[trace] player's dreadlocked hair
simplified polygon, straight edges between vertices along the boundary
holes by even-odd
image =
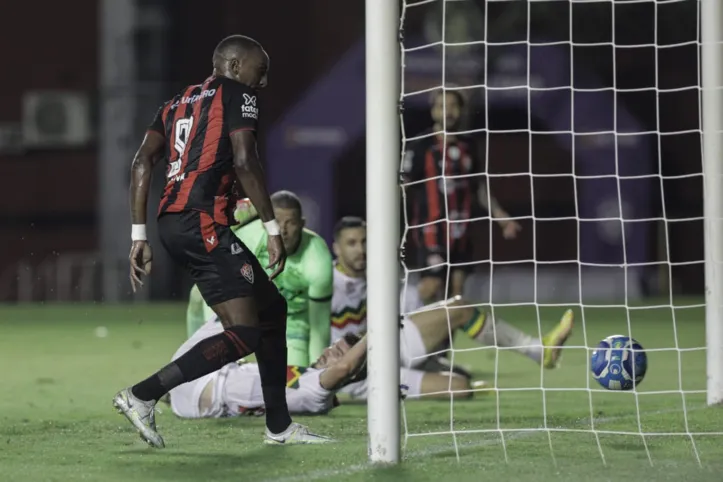
[[[344,216],[338,221],[334,227],[333,234],[335,242],[339,237],[339,236],[343,230],[351,228],[357,228],[366,227],[366,222],[361,217],[355,216]]]
[[[302,214],[302,207],[301,202],[298,196],[294,193],[290,191],[284,190],[275,192],[270,198],[274,207],[285,209],[291,209],[298,210],[299,214]]]

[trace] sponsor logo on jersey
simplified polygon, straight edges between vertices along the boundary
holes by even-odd
[[[256,107],[257,99],[255,95],[251,95],[243,93],[244,103],[241,107],[242,113],[242,117],[247,118],[251,118],[257,121],[259,109]]]
[[[216,93],[216,89],[208,89],[202,91],[198,94],[191,96],[184,96],[180,99],[172,104],[170,108],[172,110],[177,108],[181,104],[185,104],[194,103],[205,98],[214,96]]]
[[[240,254],[243,250],[239,244],[234,242],[231,246],[231,251],[232,255],[236,255]]]

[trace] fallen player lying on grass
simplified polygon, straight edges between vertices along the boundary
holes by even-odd
[[[474,393],[491,388],[489,384],[480,380],[473,382],[471,373],[460,367],[450,367],[450,371],[432,372],[421,369],[442,343],[449,338],[449,333],[462,331],[471,339],[483,346],[493,346],[509,348],[550,369],[557,367],[562,347],[572,333],[574,318],[572,310],[565,311],[557,326],[541,339],[529,335],[486,312],[457,296],[450,299],[428,305],[421,309],[405,316],[400,334],[400,359],[401,365],[400,382],[408,400],[420,397],[449,399],[450,389],[456,399],[471,397]],[[367,396],[367,382],[365,379],[347,385],[341,391],[358,400],[365,400]]]
[[[409,398],[425,397],[448,398],[451,390],[456,398],[470,398],[476,390],[490,388],[483,382],[472,383],[471,377],[452,372],[425,372],[417,369],[449,333],[448,320],[453,332],[460,329],[484,345],[510,347],[548,368],[555,368],[559,359],[562,346],[570,335],[573,327],[572,310],[566,311],[558,325],[541,340],[532,337],[472,306],[466,306],[460,297],[436,303],[406,317],[400,330],[400,382]],[[327,414],[335,405],[335,395],[340,389],[357,399],[366,399],[367,386],[363,371],[366,354],[366,338],[350,335],[341,339],[325,350],[321,357],[309,368],[287,367],[287,399],[290,412],[298,414]],[[170,401],[173,412],[181,418],[212,418],[263,413],[263,400],[258,366],[254,363],[229,363],[220,370],[175,388],[170,394]],[[212,318],[180,347],[173,358],[177,358],[201,340],[223,331],[223,326]]]

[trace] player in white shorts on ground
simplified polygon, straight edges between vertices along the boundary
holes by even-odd
[[[472,383],[471,378],[450,372],[427,372],[416,369],[449,333],[448,321],[452,330],[460,329],[482,344],[509,347],[547,368],[556,368],[562,347],[571,334],[573,326],[573,314],[571,310],[565,312],[559,324],[541,340],[528,335],[455,297],[449,300],[429,305],[423,310],[406,316],[400,332],[400,381],[408,399],[420,398],[448,398],[451,390],[456,398],[469,398],[477,391],[491,388],[483,381]],[[175,388],[169,396],[173,412],[181,418],[214,418],[263,413],[263,400],[258,365],[251,363],[230,363],[218,371]],[[366,358],[366,336],[357,343],[353,334],[347,334],[326,350],[311,368],[287,367],[287,397],[290,413],[326,414],[334,407],[334,394],[348,382],[360,378],[358,374]],[[173,358],[178,357],[201,340],[213,336],[223,329],[218,321],[210,320],[179,348]],[[355,399],[367,399],[367,380],[359,380],[346,386],[343,391]]]
[[[182,418],[216,418],[243,415],[260,415],[264,413],[264,405],[259,368],[256,363],[241,363],[228,363],[219,370],[191,382],[178,386],[170,392],[170,402],[173,413]],[[287,367],[287,384],[286,395],[290,413],[303,414],[325,414],[334,407],[334,394],[359,370],[365,359],[366,354],[365,347],[354,347],[354,342],[358,341],[359,337],[347,337],[331,347],[327,348],[317,364],[308,368],[292,366]],[[174,354],[173,359],[180,357],[189,349],[202,340],[213,336],[223,331],[222,325],[214,317],[198,329]],[[323,443],[331,440],[325,438],[316,443]],[[322,362],[328,357],[334,363]],[[343,345],[343,352],[337,347]]]
[[[170,405],[174,414],[182,418],[218,418],[245,415],[263,415],[264,407],[258,365],[254,363],[230,363],[218,371],[177,387],[170,392]],[[291,414],[326,415],[335,405],[335,395],[344,385],[357,379],[366,359],[366,337],[348,334],[326,349],[313,366],[308,368],[287,367],[287,403]],[[401,382],[413,394],[427,393],[438,398],[442,390],[448,395],[450,374],[426,373],[403,368]],[[404,366],[414,365],[414,358],[423,355],[426,348],[420,332],[411,321],[401,332],[401,361]],[[203,339],[213,336],[224,328],[213,318],[202,326],[174,355],[174,359]],[[472,397],[468,379],[453,375],[452,390],[459,391],[462,398]],[[357,386],[355,398],[365,398],[366,384],[352,383]],[[423,316],[421,321],[424,331],[429,333]],[[332,439],[322,439],[313,443],[328,443]],[[437,339],[433,333],[431,340]],[[360,395],[363,387],[364,396]]]
[[[572,310],[567,310],[556,327],[541,339],[528,335],[500,319],[473,306],[458,297],[428,305],[420,311],[405,316],[400,333],[400,361],[401,365],[400,382],[408,398],[448,398],[451,390],[456,398],[468,398],[475,392],[491,388],[485,381],[472,382],[471,377],[452,372],[429,372],[418,369],[449,334],[450,328],[452,332],[460,330],[482,345],[510,348],[549,369],[556,368],[560,359],[562,347],[572,333],[574,318]],[[363,380],[345,386],[342,391],[355,399],[367,399],[367,381]]]
[[[170,403],[173,413],[182,418],[216,418],[246,415],[262,415],[264,411],[260,377],[257,363],[230,363],[218,371],[177,387],[170,392]],[[287,403],[291,414],[327,414],[335,405],[335,393],[346,384],[360,378],[358,375],[366,359],[366,338],[351,334],[347,334],[325,350],[321,357],[309,368],[289,366],[287,372]],[[404,368],[402,372],[402,384],[408,386],[413,393],[428,393],[433,395],[449,386],[449,374],[419,372]],[[400,345],[403,365],[413,365],[415,357],[422,355],[427,350],[419,332],[411,321],[401,332],[402,338]],[[178,349],[172,358],[176,359],[201,340],[213,336],[223,329],[214,317],[200,328]],[[457,377],[452,382],[452,390],[468,390],[470,380]],[[425,333],[429,332],[423,315],[420,323]],[[460,396],[469,397],[472,393],[467,391]],[[431,339],[435,340],[437,336],[434,332]]]

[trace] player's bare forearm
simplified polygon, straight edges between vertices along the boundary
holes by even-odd
[[[270,198],[266,185],[264,172],[257,157],[253,159],[244,161],[242,164],[236,164],[235,170],[240,183],[244,191],[256,208],[259,216],[264,223],[274,219],[274,215]]]
[[[320,376],[320,383],[322,387],[328,390],[333,390],[337,388],[356,373],[361,367],[366,360],[367,346],[367,339],[365,335],[363,338],[347,351],[341,359],[326,369]]]
[[[146,157],[141,157],[137,155],[132,162],[131,173],[130,200],[131,206],[131,220],[132,224],[146,224],[147,206],[151,178],[152,164],[151,160]]]
[[[478,190],[478,199],[481,205],[487,209],[490,214],[490,217],[498,223],[502,230],[502,234],[505,239],[512,239],[516,238],[517,234],[522,228],[518,222],[510,218],[509,213],[504,209],[500,205],[494,197],[489,192],[487,187],[484,183]]]
[[[250,199],[262,221],[266,222],[274,219],[273,209],[266,185],[265,175],[258,156],[255,135],[249,131],[240,131],[232,133],[231,137],[234,153],[234,166],[237,177],[244,192]]]
[[[160,159],[165,141],[161,134],[154,132],[148,132],[134,158],[131,167],[130,202],[132,224],[146,224],[148,197],[150,190],[152,172],[155,162]]]
[[[486,209],[490,214],[492,218],[507,217],[507,214],[495,197],[489,192],[487,187],[488,186],[484,185],[479,188],[478,193],[478,198],[480,205]]]

